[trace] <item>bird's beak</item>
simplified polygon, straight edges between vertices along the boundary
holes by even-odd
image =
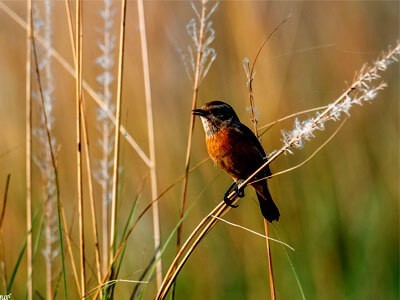
[[[204,116],[206,115],[206,111],[202,109],[194,109],[193,111],[192,109],[192,114],[196,116]]]

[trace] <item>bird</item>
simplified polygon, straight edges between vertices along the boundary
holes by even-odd
[[[234,109],[228,104],[222,101],[213,101],[205,104],[200,108],[192,110],[192,114],[201,118],[202,124],[205,132],[206,142],[206,147],[209,155],[216,165],[232,177],[234,181],[224,195],[224,200],[227,206],[236,207],[228,196],[234,189],[238,197],[244,197],[244,190],[238,188],[240,184],[264,164],[266,160],[266,154],[259,140],[250,128],[241,123]],[[269,222],[278,221],[280,216],[279,210],[273,200],[268,188],[266,177],[272,174],[268,165],[253,178],[252,187],[255,189],[262,215]]]

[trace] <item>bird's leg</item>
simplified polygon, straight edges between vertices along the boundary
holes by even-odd
[[[236,183],[235,190],[236,193],[239,198],[243,198],[245,195],[244,191],[244,187],[243,187],[239,189],[239,185],[241,185],[244,180],[242,179],[238,179]]]
[[[237,182],[234,181],[225,193],[224,196],[224,201],[228,207],[229,206],[235,208],[239,206],[240,205],[236,205],[232,204],[234,200],[230,200],[229,197],[230,193],[234,190],[237,196],[240,198],[244,197],[244,188],[239,189],[238,187],[242,180],[238,180]]]
[[[233,189],[234,190],[236,187],[237,189],[236,182],[234,181],[225,193],[223,198],[225,203],[227,206],[235,208],[239,206],[237,205],[232,204],[233,201],[229,199],[229,196]]]

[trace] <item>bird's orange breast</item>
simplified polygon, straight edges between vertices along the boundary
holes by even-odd
[[[208,152],[213,161],[218,165],[220,160],[231,153],[232,147],[231,145],[232,143],[229,133],[227,129],[222,129],[213,135],[206,138],[206,143]]]
[[[208,153],[215,164],[229,174],[234,180],[246,178],[262,165],[263,161],[264,153],[259,150],[259,145],[255,143],[253,137],[247,135],[235,127],[230,128],[228,127],[224,127],[214,134],[206,137],[206,142]]]

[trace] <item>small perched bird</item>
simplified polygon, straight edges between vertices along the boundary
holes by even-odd
[[[234,182],[225,194],[224,199],[225,203],[230,206],[235,207],[228,198],[229,194],[234,188],[239,198],[244,196],[243,190],[238,190],[238,185],[258,169],[265,161],[266,155],[262,146],[258,139],[250,129],[245,125],[241,123],[237,115],[231,106],[224,102],[220,101],[212,101],[204,105],[199,109],[192,110],[193,115],[200,116],[202,121],[206,136],[206,144],[209,155],[216,165],[225,171],[233,178]],[[270,222],[279,220],[280,213],[272,198],[268,188],[266,178],[251,184],[255,190],[258,198],[261,211],[264,218]],[[268,165],[254,178],[254,181],[264,178],[272,174]]]

